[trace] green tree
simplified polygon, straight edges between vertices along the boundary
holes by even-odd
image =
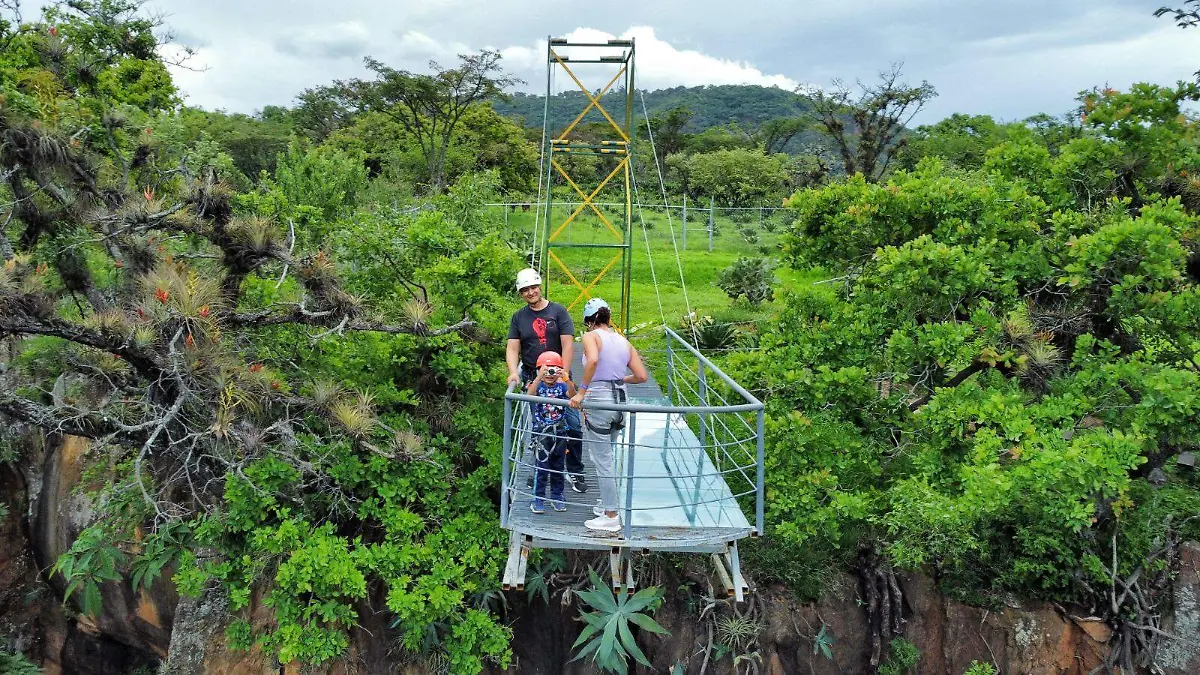
[[[988,151],[981,170],[961,170],[931,157],[877,185],[860,176],[794,195],[789,201],[797,215],[784,250],[794,266],[823,265],[839,282],[783,296],[776,319],[758,326],[758,351],[731,357],[730,371],[767,403],[766,462],[775,489],[767,510],[774,537],[785,551],[870,551],[856,562],[874,578],[889,566],[933,569],[949,592],[984,603],[1010,592],[1096,607],[1119,633],[1107,663],[1145,663],[1163,637],[1156,616],[1169,597],[1158,591],[1119,593],[1115,605],[1108,591],[1148,574],[1165,583],[1177,541],[1199,535],[1200,491],[1173,458],[1196,449],[1200,431],[1200,325],[1194,317],[1200,283],[1194,244],[1200,218],[1179,199],[1148,189],[1191,157],[1196,123],[1186,116],[1165,122],[1174,94],[1136,85],[1129,93],[1098,94],[1089,114],[1101,114],[1055,156],[1035,136],[1006,141]],[[1130,158],[1145,158],[1134,178],[1143,202],[1120,196],[1118,177]],[[1074,181],[1094,180],[1097,191]]]
[[[446,177],[446,159],[455,129],[471,106],[503,95],[505,89],[521,80],[504,73],[500,66],[500,53],[484,50],[476,54],[462,55],[457,68],[445,68],[431,62],[432,74],[418,74],[394,69],[370,57],[365,58],[366,67],[376,74],[376,79],[369,81],[358,79],[338,83],[341,98],[359,112],[374,111],[388,115],[401,124],[418,145],[426,164],[426,180],[432,192],[437,193],[443,189]]]
[[[345,655],[356,625],[385,620],[407,653],[437,652],[456,674],[508,666],[510,630],[489,610],[502,545],[489,492],[500,457],[500,431],[483,383],[493,381],[500,351],[483,334],[500,334],[510,301],[509,280],[520,262],[482,203],[496,195],[496,175],[466,175],[421,211],[352,210],[366,172],[360,159],[295,143],[284,156],[276,179],[240,195],[223,179],[216,161],[197,166],[181,161],[196,145],[158,138],[169,126],[156,99],[105,90],[103,73],[80,73],[98,63],[116,71],[131,57],[144,57],[141,18],[56,8],[53,23],[24,24],[0,60],[6,95],[0,114],[0,201],[10,213],[0,230],[0,417],[18,434],[65,434],[86,438],[105,450],[86,468],[96,520],[53,566],[68,590],[68,605],[87,613],[98,612],[103,584],[159,585],[167,568],[179,593],[192,597],[215,584],[237,616],[226,632],[234,647],[256,645],[278,659],[316,665]],[[94,34],[121,36],[106,60],[64,59],[92,48]],[[322,237],[292,239],[284,221],[306,210]],[[258,595],[273,619],[265,628],[249,622],[250,599]]]
[[[1014,130],[1011,126],[998,124],[990,116],[984,115],[971,116],[963,114],[955,114],[933,125],[921,126],[912,133],[904,147],[897,151],[897,168],[913,169],[921,158],[929,156],[941,157],[956,166],[966,169],[976,169],[982,166],[987,151],[1008,139]]]
[[[724,125],[714,126],[689,136],[684,143],[684,152],[691,154],[702,154],[715,152],[720,150],[749,149],[756,145],[751,135],[734,122]]]
[[[693,114],[690,108],[686,106],[680,106],[670,110],[664,115],[655,115],[650,119],[649,124],[650,133],[653,137],[653,144],[658,153],[656,159],[660,167],[665,165],[666,158],[670,155],[682,152],[688,143],[689,135],[685,130],[691,121]],[[642,131],[639,127],[638,133],[642,136]]]
[[[316,143],[323,142],[328,136],[352,123],[354,111],[343,102],[342,89],[335,85],[328,85],[304,90],[296,99],[297,105],[285,114],[296,132]]]
[[[741,207],[760,205],[769,197],[781,193],[789,178],[787,159],[784,155],[769,156],[758,150],[732,149],[691,155],[686,158],[686,172],[689,190],[694,197],[713,197],[718,204]]]
[[[805,117],[789,117],[770,120],[761,126],[754,136],[757,143],[764,153],[770,155],[784,152],[785,147],[799,134],[812,126],[812,119]]]
[[[189,145],[199,140],[203,134],[216,143],[230,156],[238,170],[249,179],[256,179],[261,172],[274,173],[277,156],[286,149],[292,133],[290,126],[278,118],[271,120],[261,117],[220,111],[210,112],[185,106],[175,117],[183,132],[179,140]]]
[[[1188,28],[1200,25],[1200,0],[1184,0],[1183,5],[1175,8],[1164,6],[1158,8],[1154,14],[1157,18],[1168,14],[1182,28]]]
[[[890,71],[879,74],[879,83],[873,85],[857,84],[857,94],[841,81],[835,81],[831,90],[816,90],[811,97],[818,127],[833,143],[839,154],[846,174],[862,173],[868,181],[874,182],[885,176],[896,151],[906,143],[903,133],[908,124],[937,93],[933,86],[926,82],[914,87],[903,83],[901,66],[896,65]]]

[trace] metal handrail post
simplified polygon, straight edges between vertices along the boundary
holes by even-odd
[[[500,499],[501,523],[502,528],[507,527],[509,511],[509,458],[512,446],[512,425],[513,413],[512,402],[506,398],[504,408],[504,427],[502,461],[502,489]]]
[[[626,458],[626,484],[625,517],[623,525],[623,535],[626,540],[631,538],[633,487],[634,469],[636,446],[636,413],[630,413],[628,429],[628,452]]]
[[[674,377],[674,369],[673,352],[671,346],[672,339],[670,335],[666,335],[666,351],[667,369],[666,394],[669,402],[674,403],[672,384]]]
[[[708,407],[707,394],[707,388],[705,372],[706,365],[703,360],[699,360],[698,373],[699,394],[700,398],[699,405],[702,407]],[[700,412],[700,442],[702,449],[707,443],[708,417],[707,412]]]
[[[709,413],[699,413],[700,420],[700,446],[697,451],[693,493],[693,502],[689,522],[694,525],[698,512],[698,505],[702,482],[702,477],[704,462],[707,452],[705,447],[708,441],[710,422]],[[699,388],[700,406],[708,406],[708,394],[706,372],[706,364],[702,358],[698,358],[698,367],[697,371]]]
[[[765,472],[764,455],[765,410],[761,409],[757,412],[757,449],[756,504],[756,528],[759,536],[764,535],[764,476]]]

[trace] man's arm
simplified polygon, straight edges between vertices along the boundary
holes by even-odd
[[[506,347],[506,363],[509,371],[508,384],[519,384],[520,380],[519,369],[519,359],[520,345],[521,341],[518,339],[508,339]]]

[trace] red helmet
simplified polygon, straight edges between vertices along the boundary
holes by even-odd
[[[538,358],[535,365],[539,368],[546,366],[554,366],[562,369],[564,365],[561,355],[552,351],[544,351]]]

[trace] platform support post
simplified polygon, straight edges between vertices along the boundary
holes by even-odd
[[[509,506],[509,457],[512,446],[513,403],[506,397],[504,405],[504,426],[502,456],[502,489],[500,497],[501,502],[500,507],[501,527],[506,528],[508,524]]]
[[[744,601],[745,592],[749,590],[740,569],[740,560],[736,540],[729,547],[728,551],[724,557],[729,567],[731,579],[733,584],[735,601],[740,602]]]
[[[518,532],[513,531],[510,536],[507,559],[502,581],[502,588],[506,591],[516,587],[518,583],[516,574],[519,568],[521,550],[522,546],[521,542],[521,538]]]
[[[620,589],[622,577],[623,548],[613,546],[610,550],[609,560],[610,564],[610,581],[614,592]]]
[[[721,555],[714,552],[711,556],[711,560],[717,572],[720,582],[728,597],[735,597],[735,591],[734,584]]]
[[[636,447],[636,413],[630,412],[629,416],[628,435],[628,452],[626,458],[626,490],[623,529],[623,535],[626,540],[630,539],[631,533],[633,486],[634,470]]]

